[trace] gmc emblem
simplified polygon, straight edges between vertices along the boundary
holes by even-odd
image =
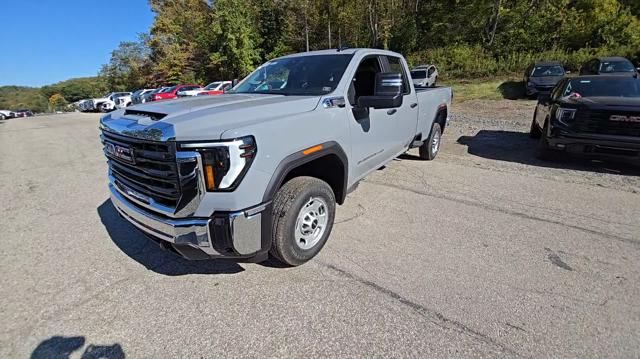
[[[105,146],[104,149],[107,155],[131,164],[135,164],[133,152],[131,148],[122,146],[108,142],[105,142]]]
[[[631,116],[617,115],[613,115],[611,116],[610,117],[610,121],[623,122],[629,122],[640,123],[640,116]]]

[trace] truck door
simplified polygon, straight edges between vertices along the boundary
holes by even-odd
[[[371,55],[362,59],[355,72],[350,74],[352,80],[348,92],[348,104],[347,104],[352,147],[351,152],[353,161],[350,162],[350,171],[357,180],[378,168],[401,153],[401,149],[410,140],[407,133],[408,125],[399,123],[399,115],[405,112],[402,108],[386,109],[361,108],[357,106],[359,96],[369,96],[374,94],[376,73],[389,71],[386,56]],[[410,102],[402,106],[410,109]],[[413,125],[415,131],[416,122],[414,118]],[[408,80],[405,73],[405,80]]]
[[[407,68],[403,61],[400,57],[390,56],[385,56],[386,61],[385,68],[385,72],[392,72],[402,74],[403,82],[403,103],[399,108],[391,110],[387,110],[387,113],[394,112],[389,118],[394,127],[393,138],[393,144],[392,148],[395,154],[394,157],[406,151],[408,147],[416,135],[418,119],[418,105],[417,96],[410,84]],[[429,135],[423,133],[423,137]]]

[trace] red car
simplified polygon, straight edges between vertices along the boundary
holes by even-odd
[[[208,85],[201,91],[197,93],[197,96],[212,95],[218,95],[222,94],[233,87],[231,81],[218,81],[212,83]]]
[[[185,85],[177,85],[170,88],[164,91],[154,94],[152,99],[155,101],[163,100],[174,99],[178,97],[177,93],[181,91],[187,91],[201,88],[203,86],[191,84],[187,84]]]

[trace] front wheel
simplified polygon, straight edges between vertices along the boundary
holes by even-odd
[[[325,182],[317,178],[304,176],[294,178],[289,181],[278,190],[273,201],[272,244],[270,254],[283,263],[290,266],[298,266],[315,257],[324,246],[331,232],[335,216],[335,198],[332,188]]]
[[[5,120],[6,118],[7,117],[3,114],[0,114],[0,120]]]
[[[545,124],[541,134],[539,137],[539,141],[536,150],[536,157],[541,160],[550,161],[554,159],[557,152],[552,149],[549,145],[547,137],[548,129],[548,120]]]
[[[542,132],[538,126],[536,122],[537,110],[537,108],[536,108],[530,128],[529,137],[535,139],[539,139],[542,134]]]
[[[424,160],[431,160],[435,159],[439,151],[441,143],[442,130],[440,125],[438,122],[434,122],[428,139],[419,147],[419,157]]]

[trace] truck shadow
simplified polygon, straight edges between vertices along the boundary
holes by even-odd
[[[73,353],[77,357],[74,353],[80,349],[85,345],[86,340],[84,336],[70,337],[54,336],[41,342],[34,350],[31,355],[31,359],[69,359]],[[117,343],[112,345],[97,345],[89,344],[83,353],[80,357],[82,359],[125,359],[125,354],[121,345]]]
[[[505,81],[498,86],[498,90],[501,94],[504,99],[514,100],[525,99],[529,99],[526,95],[525,86],[523,81]]]
[[[193,274],[234,274],[244,271],[244,268],[235,262],[224,260],[189,261],[171,252],[163,250],[155,243],[142,234],[139,230],[120,217],[110,200],[105,200],[97,209],[98,214],[112,241],[127,255],[150,270],[163,275],[174,276]]]
[[[472,155],[494,160],[512,162],[541,167],[566,169],[634,176],[640,176],[640,166],[622,162],[609,160],[595,160],[567,154],[560,152],[556,160],[552,161],[546,161],[538,160],[535,155],[537,140],[529,138],[528,133],[511,131],[489,130],[481,130],[474,136],[462,136],[458,138],[457,143],[467,146],[467,152]]]

